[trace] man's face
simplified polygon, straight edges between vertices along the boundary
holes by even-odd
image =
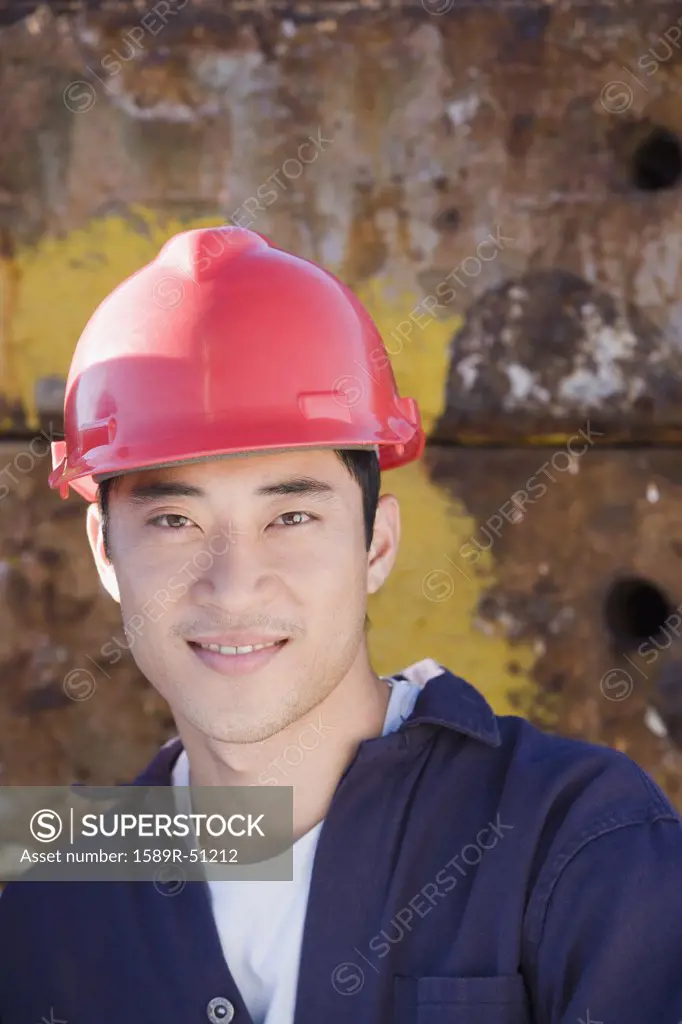
[[[89,537],[104,586],[120,604],[132,654],[140,670],[168,702],[175,716],[217,740],[246,742],[267,739],[316,707],[350,672],[366,670],[364,623],[368,592],[378,590],[393,566],[399,537],[399,515],[396,499],[387,494],[380,499],[371,553],[366,549],[361,487],[331,449],[232,457],[124,475],[110,494],[110,564],[104,555],[98,507],[91,505],[88,520]],[[199,643],[235,647],[274,642],[279,646],[247,654],[208,650]]]

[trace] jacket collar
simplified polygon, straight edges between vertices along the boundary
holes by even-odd
[[[454,674],[433,659],[423,659],[397,674],[394,678],[403,678],[421,687],[413,712],[405,721],[404,726],[414,726],[424,724],[436,724],[493,746],[499,746],[501,741],[497,717],[483,695],[469,683]]]
[[[390,678],[403,679],[419,686],[420,690],[413,711],[405,720],[400,731],[425,724],[436,725],[467,736],[474,740],[496,747],[502,744],[496,715],[482,694],[471,685],[432,659],[422,659]],[[176,736],[168,740],[133,783],[142,786],[170,786],[173,766],[182,749],[181,739]],[[390,736],[377,738],[371,742],[377,744],[390,740]]]

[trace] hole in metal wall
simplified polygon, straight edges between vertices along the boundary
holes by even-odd
[[[450,207],[437,215],[434,221],[434,226],[437,230],[444,231],[454,231],[460,226],[461,220],[461,216],[459,210],[454,207]]]
[[[605,626],[614,644],[623,651],[637,648],[644,640],[656,638],[673,611],[673,604],[665,593],[654,583],[639,577],[627,577],[614,581],[605,597],[603,611]]]
[[[650,133],[638,144],[632,156],[631,171],[632,180],[635,187],[643,191],[657,191],[673,187],[682,179],[682,147],[679,140],[675,134],[662,127],[654,127]]]

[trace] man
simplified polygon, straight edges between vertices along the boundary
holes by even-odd
[[[172,898],[162,898],[151,882],[14,882],[0,898],[0,1020],[5,1024],[58,1020],[74,1024],[186,1024],[203,1021],[254,1024],[599,1024],[677,1024],[682,1018],[682,821],[661,791],[633,761],[609,749],[545,735],[520,718],[495,716],[480,692],[428,658],[387,679],[373,672],[364,633],[367,597],[386,583],[401,539],[396,497],[379,493],[380,472],[420,457],[424,441],[416,404],[399,395],[383,344],[365,309],[341,283],[318,267],[272,247],[253,232],[227,228],[182,233],[100,305],[78,344],[67,384],[64,442],[55,442],[51,485],[88,499],[87,533],[102,583],[121,607],[137,666],[170,705],[179,731],[135,781],[141,786],[292,785],[295,798],[292,882],[190,882]],[[290,749],[285,778],[271,768]]]

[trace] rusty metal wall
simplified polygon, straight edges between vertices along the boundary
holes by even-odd
[[[383,486],[400,496],[404,519],[403,550],[391,581],[370,605],[372,654],[380,672],[432,655],[478,685],[500,712],[520,712],[553,729],[627,749],[680,801],[682,725],[676,706],[682,528],[676,521],[681,485],[682,389],[680,237],[682,11],[677,3],[464,4],[445,0],[398,4],[207,4],[167,2],[57,17],[44,6],[0,33],[0,129],[0,432],[0,776],[7,782],[120,781],[132,775],[173,727],[166,708],[140,676],[129,654],[110,659],[111,638],[122,637],[118,611],[100,589],[86,546],[82,505],[47,492],[46,437],[58,430],[62,384],[77,335],[100,299],[181,228],[229,221],[252,227],[339,273],[367,302],[386,339],[401,390],[419,400],[432,441],[424,463],[387,475]]]

